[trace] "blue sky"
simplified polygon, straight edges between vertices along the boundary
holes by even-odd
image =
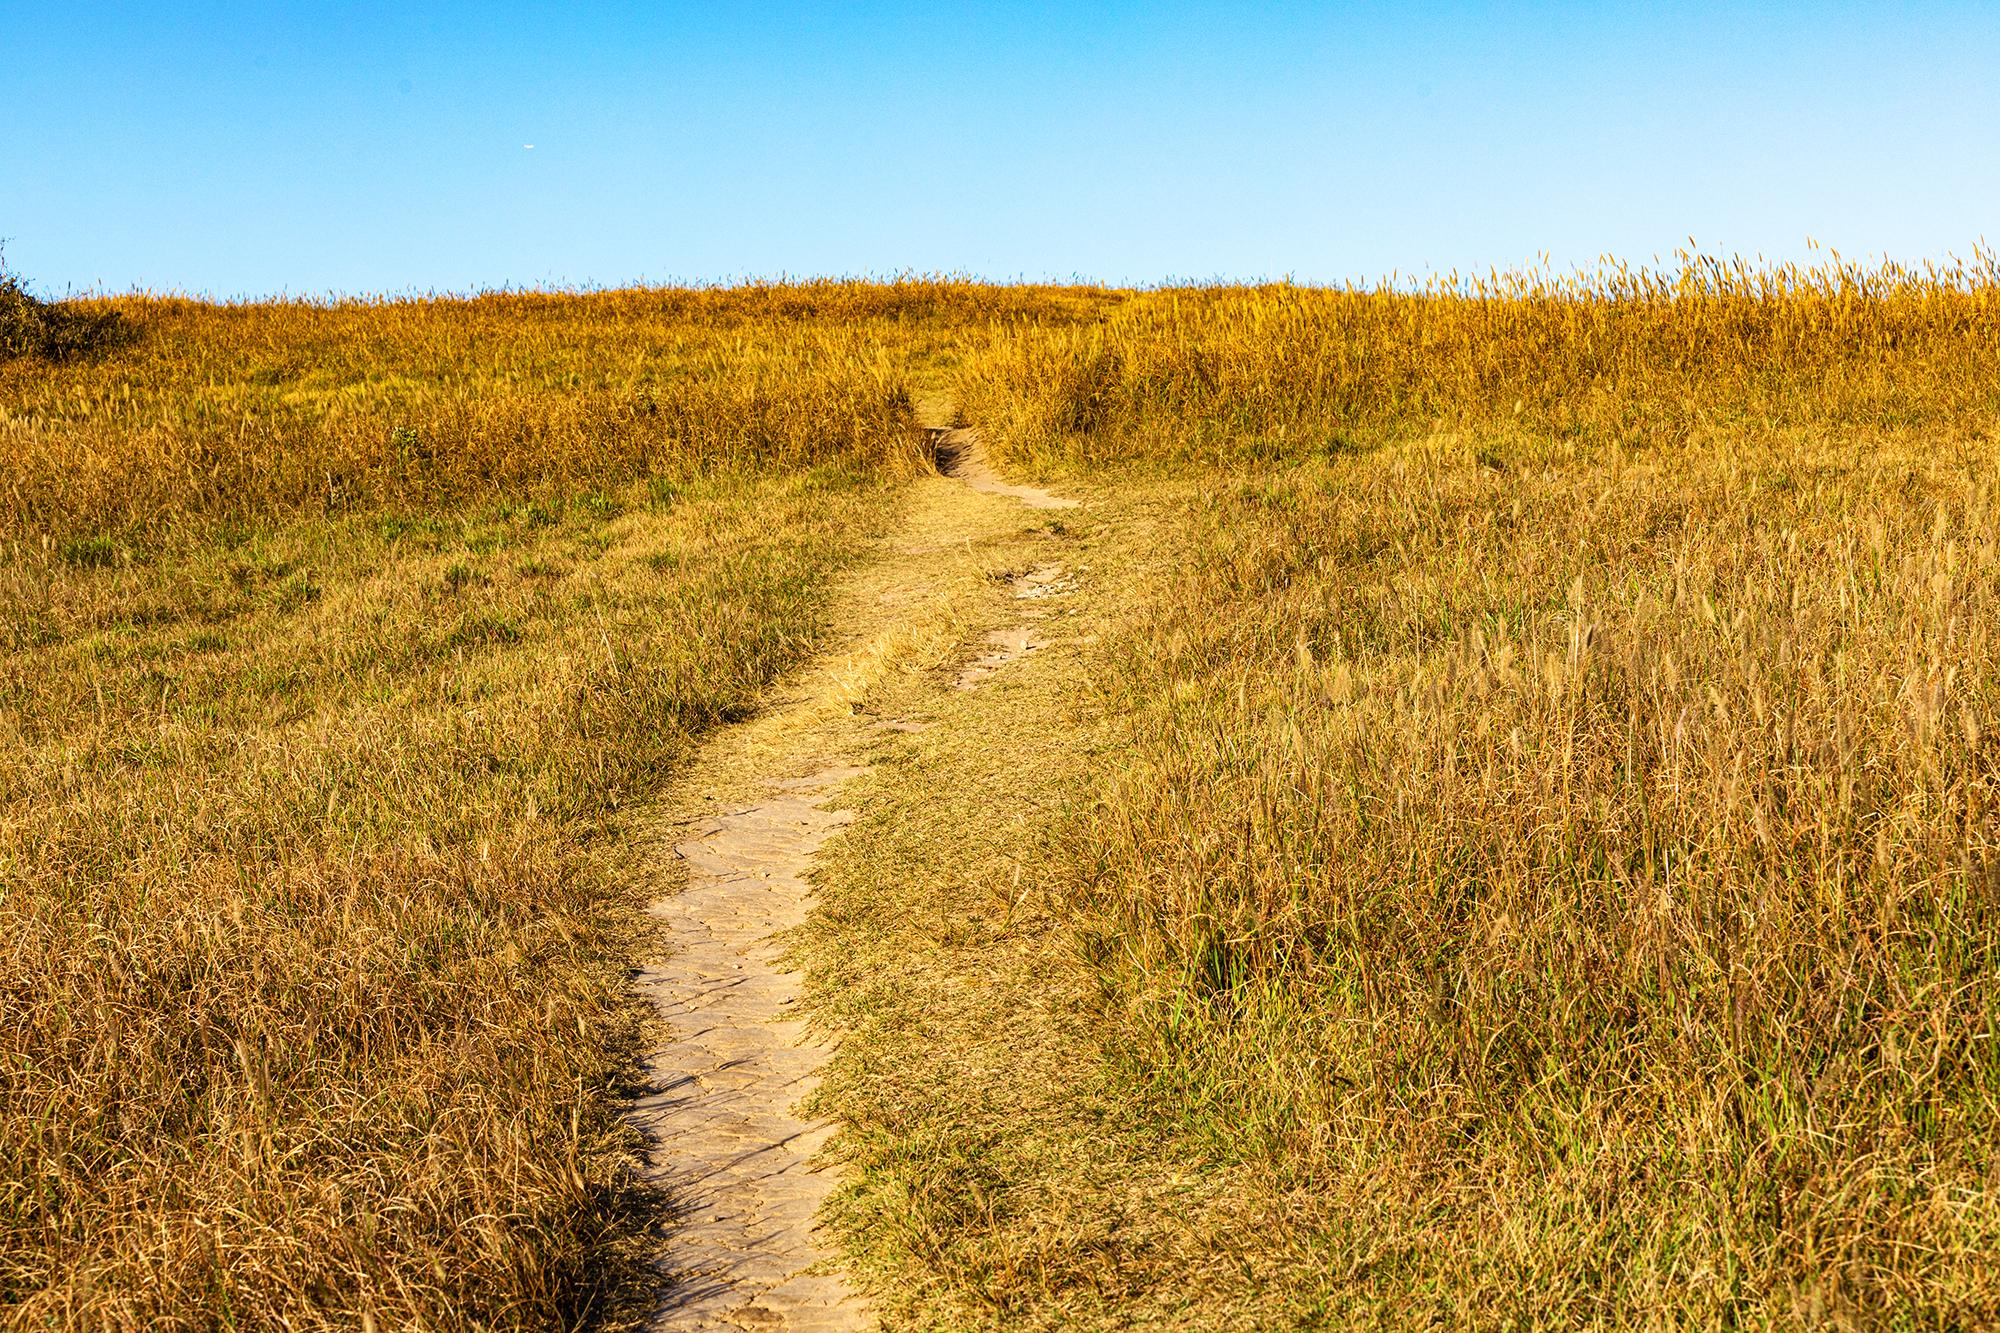
[[[595,4],[181,5],[0,1],[0,231],[8,263],[42,290],[143,288],[231,296],[947,271],[997,278],[1366,280],[1389,274],[1668,254],[1691,233],[1710,252],[1802,257],[1809,234],[1848,253],[1932,258],[2000,232],[2000,6],[1988,5]]]

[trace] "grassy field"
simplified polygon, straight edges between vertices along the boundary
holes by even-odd
[[[2000,547],[2000,288],[1986,257],[1945,273],[1715,266],[1362,293],[1279,287],[1110,292],[914,282],[242,307],[130,298],[71,312],[121,321],[118,345],[0,362],[0,1312],[16,1326],[568,1327],[630,1313],[638,1220],[611,1111],[639,1021],[625,989],[640,882],[622,832],[699,740],[821,645],[833,573],[891,557],[907,480],[927,467],[914,396],[948,386],[1006,467],[1065,479],[1092,504],[1002,560],[1058,558],[1083,571],[1065,650],[958,704],[871,778],[862,822],[833,855],[811,956],[817,1003],[853,1034],[829,1085],[857,1175],[840,1209],[854,1260],[902,1326],[1908,1327],[1971,1328],[1998,1322],[2000,1071],[2000,674],[1994,666]]]
[[[2000,894],[1996,894],[1996,466],[2000,464],[2000,298],[1988,270],[1942,282],[1899,274],[1719,274],[1717,284],[1519,290],[1475,299],[1273,291],[1154,294],[1097,328],[1027,340],[986,365],[969,396],[1012,459],[1160,495],[1167,512],[1131,529],[1145,553],[1092,660],[1097,713],[1123,731],[1116,757],[1075,797],[1061,860],[1111,999],[1104,1028],[1121,1068],[1217,1163],[1255,1164],[1273,1196],[1270,1243],[1316,1257],[1293,1282],[1309,1322],[1508,1327],[1976,1327],[2000,1318],[1991,1260],[2000,1230],[1990,1145],[2000,1131]]]
[[[648,1291],[622,1268],[635,1225],[610,1100],[628,1064],[635,1011],[624,989],[640,881],[621,859],[620,814],[655,790],[705,730],[752,707],[765,683],[814,649],[828,578],[894,516],[897,480],[925,466],[907,376],[1018,313],[1062,317],[1069,294],[1021,292],[1012,300],[945,284],[824,286],[248,307],[131,298],[69,312],[63,330],[121,320],[120,344],[96,355],[26,343],[0,366],[0,1098],[0,1311],[20,1327],[554,1327],[606,1315]]]
[[[1356,292],[1292,287],[1171,289],[1145,294],[1094,319],[1006,340],[964,374],[961,401],[1003,456],[1031,469],[1077,469],[1119,460],[1231,466],[1329,456],[1440,432],[1508,430],[1541,439],[1653,447],[1704,442],[1790,423],[1833,429],[1988,429],[1995,418],[1995,333],[2000,330],[2000,260],[1981,250],[1972,261],[1918,271],[1889,267],[1754,268],[1686,255],[1670,274],[1619,269],[1564,278],[1538,274],[1435,282],[1420,290]]]
[[[613,832],[621,807],[649,791],[708,727],[750,706],[765,680],[811,649],[825,573],[856,551],[891,499],[879,484],[807,476],[703,484],[672,504],[608,517],[587,507],[530,515],[502,510],[289,524],[178,553],[93,568],[30,555],[0,575],[6,731],[0,764],[0,992],[5,994],[5,1227],[0,1229],[0,1300],[23,1325],[186,1327],[346,1324],[539,1327],[569,1322],[606,1296],[619,1232],[617,1147],[605,1105],[631,1025],[619,956],[631,929]]]
[[[0,359],[0,519],[8,530],[106,546],[130,534],[230,519],[245,523],[385,509],[421,514],[467,501],[562,499],[649,483],[661,487],[719,471],[844,466],[897,478],[919,466],[921,434],[911,424],[909,393],[914,368],[938,373],[1015,322],[1058,323],[1088,317],[1118,297],[1084,289],[987,289],[951,282],[829,283],[721,289],[491,295],[470,299],[228,305],[141,298],[79,303],[71,321],[116,316],[129,343],[112,356]]]

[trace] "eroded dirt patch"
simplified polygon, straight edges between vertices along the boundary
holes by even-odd
[[[982,639],[989,649],[964,666],[955,679],[956,688],[967,689],[976,687],[1008,664],[1025,657],[1045,646],[1045,642],[1032,626],[1021,625],[989,631]]]
[[[986,632],[982,640],[987,649],[959,670],[954,682],[958,689],[975,688],[1010,663],[1026,657],[1046,646],[1048,641],[1034,623],[1046,615],[1045,607],[1037,606],[1023,609],[1023,623]],[[1076,580],[1060,565],[1046,564],[1006,577],[1016,600],[1039,603],[1073,593],[1077,586]]]
[[[979,492],[1011,497],[1034,509],[1064,509],[1076,507],[1077,502],[1034,487],[1005,482],[992,468],[983,443],[975,430],[963,427],[935,432],[935,448],[939,471]]]

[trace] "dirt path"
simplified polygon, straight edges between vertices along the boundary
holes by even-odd
[[[939,463],[951,476],[915,482],[905,520],[876,559],[849,577],[836,602],[839,647],[806,671],[766,712],[712,741],[670,805],[681,811],[710,811],[665,830],[686,873],[685,888],[654,903],[664,954],[643,969],[637,983],[662,1019],[662,1041],[643,1061],[651,1090],[628,1113],[649,1142],[648,1174],[669,1188],[678,1210],[665,1229],[659,1266],[666,1283],[653,1329],[858,1329],[873,1320],[814,1227],[815,1213],[838,1181],[823,1152],[836,1127],[812,1114],[810,1098],[835,1039],[798,1016],[802,978],[785,967],[784,933],[805,921],[812,907],[810,876],[816,851],[854,816],[841,807],[841,784],[863,771],[882,734],[926,726],[921,715],[880,716],[868,706],[879,685],[927,672],[939,688],[972,688],[1039,646],[1036,604],[1073,586],[1059,563],[1015,564],[1048,540],[1031,510],[1066,508],[1075,502],[999,480],[972,432],[939,431]]]
[[[1011,497],[1034,509],[1063,509],[1075,507],[1076,502],[1033,487],[1005,482],[992,468],[983,443],[976,430],[960,427],[936,431],[935,445],[940,469],[950,476],[983,493]]]

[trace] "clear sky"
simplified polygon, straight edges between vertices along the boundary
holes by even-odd
[[[996,278],[1368,280],[1387,274],[1667,254],[1691,233],[1710,252],[1803,257],[1808,235],[1848,252],[1920,259],[2000,237],[2000,4],[838,4],[250,4],[0,0],[0,232],[9,264],[42,291],[145,288],[230,296],[946,271]]]

